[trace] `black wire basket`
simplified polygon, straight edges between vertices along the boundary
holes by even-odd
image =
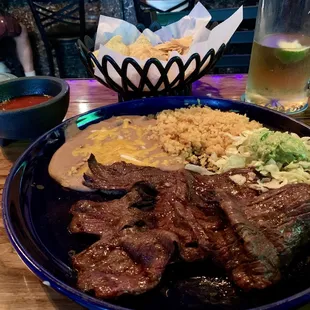
[[[125,59],[120,67],[110,55],[104,55],[100,63],[92,52],[94,48],[94,41],[88,37],[85,37],[84,42],[78,40],[77,44],[81,57],[82,61],[90,75],[107,87],[117,92],[119,96],[119,101],[124,101],[149,97],[170,96],[186,96],[191,95],[192,83],[199,79],[214,67],[215,63],[221,58],[227,45],[223,44],[216,53],[214,49],[210,49],[202,59],[198,53],[193,53],[184,65],[180,57],[176,56],[172,57],[167,63],[165,68],[159,60],[155,58],[150,58],[142,68],[133,58],[129,57]],[[149,78],[149,71],[152,66],[155,66],[160,74],[158,81],[154,85]],[[127,71],[134,69],[140,76],[139,86],[135,85],[128,77]],[[109,67],[114,69],[120,77],[121,85],[115,82],[109,75]],[[178,69],[178,73],[172,81],[169,81],[168,74],[170,69],[175,67],[176,65]],[[95,67],[97,67],[105,79],[103,79],[95,75]],[[194,69],[189,75],[185,77],[186,70],[193,65]]]

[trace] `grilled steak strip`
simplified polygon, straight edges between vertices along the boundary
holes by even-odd
[[[69,227],[70,232],[75,233],[87,233],[101,236],[112,231],[117,233],[126,227],[132,227],[136,225],[145,225],[151,228],[154,228],[156,219],[152,213],[145,212],[139,209],[143,203],[150,203],[155,199],[156,193],[146,193],[145,190],[148,187],[142,183],[137,183],[132,189],[132,190],[120,199],[98,203],[90,201],[79,201],[74,205],[72,207],[70,211],[73,217]]]
[[[178,179],[179,172],[173,172],[163,171],[156,168],[150,167],[137,166],[123,162],[115,163],[111,165],[103,165],[97,162],[93,154],[89,157],[88,163],[91,173],[91,174],[84,174],[84,185],[92,189],[109,190],[124,190],[128,191],[138,182],[145,182],[153,185],[156,189],[163,188],[170,188]]]
[[[261,231],[270,241],[274,245],[278,252],[282,267],[289,264],[297,253],[309,242],[310,234],[310,185],[302,183],[287,185],[279,189],[270,191],[261,195],[245,205],[243,211],[247,219]]]
[[[84,291],[94,291],[97,297],[108,298],[119,296],[123,294],[140,294],[149,290],[156,286],[160,281],[162,274],[172,255],[175,249],[174,243],[175,239],[174,235],[168,232],[156,230],[138,231],[127,229],[116,235],[110,235],[110,238],[106,238],[100,240],[84,251],[73,257],[73,265],[78,272],[78,287]]]
[[[216,196],[220,203],[219,206],[224,211],[228,225],[224,230],[215,232],[213,241],[215,253],[214,254],[214,259],[223,266],[231,276],[232,279],[237,285],[245,290],[256,289],[262,289],[275,283],[280,279],[280,264],[277,250],[267,237],[252,223],[246,218],[240,206],[241,202],[231,195],[219,190]]]
[[[157,251],[150,246],[147,251],[139,242],[145,237],[145,244],[159,244],[158,248],[167,243],[167,238],[178,247],[179,258],[188,261],[203,259],[210,256],[221,266],[226,269],[233,281],[244,290],[262,289],[276,283],[280,278],[280,271],[292,260],[294,256],[307,242],[310,236],[310,186],[305,184],[288,185],[278,190],[268,192],[257,197],[257,192],[246,186],[253,180],[253,171],[246,169],[235,169],[225,174],[212,176],[202,176],[185,171],[165,172],[155,168],[134,166],[123,162],[107,166],[98,164],[93,156],[88,160],[91,174],[85,175],[85,185],[97,190],[124,190],[128,193],[120,199],[105,203],[97,203],[86,201],[77,203],[72,209],[73,218],[70,228],[72,232],[83,232],[101,235],[101,240],[88,249],[73,258],[75,268],[79,271],[78,284],[82,290],[94,290],[98,297],[108,298],[126,293],[140,294],[157,284],[166,265],[171,259],[172,252],[165,252],[164,259],[159,256],[161,263],[160,272],[155,273],[155,278],[145,270],[151,271],[155,257],[149,251]],[[145,263],[132,255],[137,252],[152,256],[149,267],[145,269]],[[245,177],[246,181],[242,186],[235,184],[230,177],[236,173]],[[132,272],[127,271],[120,275],[118,268],[119,264],[112,264],[114,260],[123,262]],[[137,226],[143,226],[143,231],[137,231]],[[108,272],[105,262],[111,262]],[[139,288],[137,284],[140,280],[144,284]],[[124,237],[129,238],[127,243],[123,243]]]

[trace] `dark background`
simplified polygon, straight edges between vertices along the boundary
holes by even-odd
[[[40,37],[27,2],[26,0],[0,0],[0,9],[10,13],[11,14],[22,23],[27,26],[33,49],[35,68],[38,75],[40,74],[44,75],[48,74],[48,68],[45,50]],[[88,29],[92,29],[95,31],[98,19],[100,14],[124,19],[132,23],[136,23],[135,12],[133,4],[133,0],[85,0],[86,21]],[[11,69],[12,73],[18,76],[22,76],[23,72],[16,57],[13,40],[4,40],[0,42],[0,52],[5,58],[6,65]],[[199,1],[208,9],[221,8],[238,7],[242,5],[249,6],[256,5],[259,0],[203,0]],[[74,77],[85,77],[86,73],[79,60],[75,58],[67,60],[69,69]],[[47,9],[65,5],[65,1],[60,4],[53,4],[53,0],[46,4]]]

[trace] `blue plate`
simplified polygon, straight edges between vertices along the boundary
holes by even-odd
[[[42,136],[28,148],[15,164],[8,177],[3,191],[3,219],[9,237],[18,254],[29,268],[46,284],[80,304],[91,309],[200,309],[204,308],[215,309],[219,307],[245,309],[260,307],[259,309],[287,309],[310,301],[310,267],[305,256],[299,257],[278,285],[262,292],[247,294],[238,291],[227,279],[224,274],[209,262],[175,265],[169,266],[160,285],[152,291],[142,295],[120,298],[116,300],[102,301],[80,291],[75,287],[76,275],[70,264],[70,253],[82,251],[96,240],[87,236],[70,235],[67,230],[70,219],[69,210],[72,203],[80,199],[85,198],[86,194],[64,189],[48,176],[48,164],[53,154],[65,141],[65,134],[67,130],[79,132],[92,124],[117,115],[142,115],[153,114],[166,109],[174,109],[199,103],[217,109],[241,113],[270,127],[280,130],[289,130],[303,136],[310,136],[310,128],[303,124],[283,114],[256,106],[232,101],[200,97],[161,97],[120,103],[100,108],[70,119]],[[90,199],[101,200],[100,194],[88,194]],[[43,190],[36,187],[37,184],[45,186]]]

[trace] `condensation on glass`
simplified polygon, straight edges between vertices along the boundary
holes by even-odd
[[[246,101],[260,105],[269,107],[287,113],[294,113],[302,111],[307,107],[308,97],[308,82],[310,75],[310,0],[260,0],[251,59],[248,81],[246,89]]]

